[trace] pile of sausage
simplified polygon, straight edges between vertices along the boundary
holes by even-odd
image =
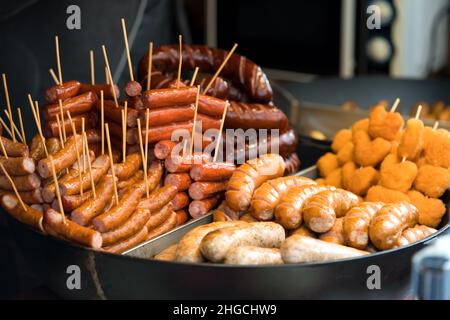
[[[399,113],[386,111],[383,106],[378,106],[372,110],[369,118],[358,121],[349,129],[340,130],[333,139],[332,147],[333,153],[327,153],[317,161],[317,167],[321,178],[316,181],[322,185],[329,185],[348,190],[354,193],[368,201],[375,202],[379,201],[387,203],[403,201],[410,202],[419,209],[419,223],[432,228],[437,227],[446,211],[445,205],[440,198],[450,186],[450,136],[448,130],[426,127],[421,120],[413,118],[408,120],[404,129],[403,119]]]

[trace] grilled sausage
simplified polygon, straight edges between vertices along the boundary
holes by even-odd
[[[76,96],[67,99],[62,102],[62,108],[65,115],[68,111],[69,113],[74,116],[83,114],[89,112],[94,104],[98,99],[95,93],[90,92],[86,92],[86,93]],[[61,110],[59,103],[55,103],[47,106],[42,110],[43,119],[46,121],[52,120],[56,120],[56,116],[60,114]]]
[[[176,257],[177,244],[174,244],[165,249],[156,255],[154,257],[155,260],[168,261],[173,261],[177,258]]]
[[[1,204],[3,208],[10,215],[19,221],[36,229],[42,231],[44,231],[42,224],[43,218],[43,214],[37,210],[25,204],[25,210],[21,205],[18,198],[12,194],[7,194],[1,197]]]
[[[207,163],[199,164],[194,164],[190,170],[190,174],[191,178],[195,181],[221,181],[229,179],[233,173],[236,169],[236,167],[233,163],[223,162],[211,162]]]
[[[124,163],[116,164],[114,166],[114,172],[116,176],[119,180],[125,180],[129,178],[133,175],[138,171],[142,164],[142,158],[140,154],[138,153],[133,153],[127,155]]]
[[[202,200],[196,200],[192,201],[189,205],[189,213],[191,217],[195,219],[200,217],[208,213],[209,212],[216,206],[220,199],[220,195],[218,195],[213,197],[204,199]]]
[[[111,84],[94,84],[82,83],[80,86],[80,91],[78,92],[83,93],[92,92],[96,94],[98,98],[100,98],[101,92],[102,91],[103,91],[104,97],[105,100],[109,99],[113,99],[114,96],[113,91]],[[120,91],[116,84],[115,86],[114,84],[114,90],[116,94],[116,97],[119,98],[120,96]]]
[[[189,187],[189,195],[192,199],[197,200],[202,200],[213,196],[221,192],[226,190],[227,183],[225,182],[193,182]]]
[[[47,89],[45,93],[45,97],[47,102],[50,103],[57,103],[59,99],[60,100],[64,101],[65,100],[75,96],[79,93],[81,85],[78,81],[72,80],[71,81],[67,81],[62,84],[56,85]]]
[[[156,189],[152,191],[149,195],[149,197],[141,200],[138,205],[138,208],[143,209],[149,209],[152,213],[159,210],[174,199],[178,192],[176,187],[171,185],[167,185]]]
[[[181,192],[189,189],[190,186],[192,181],[188,173],[173,173],[166,175],[166,176],[164,180],[164,186],[169,185],[174,186],[177,188],[178,192]]]
[[[7,158],[3,157],[0,157],[0,163],[3,165],[5,169],[10,175],[15,176],[30,175],[28,174],[34,173],[35,169],[35,164],[32,158],[24,157],[11,157]],[[3,174],[3,172],[0,173]]]
[[[41,183],[41,178],[40,180],[39,176],[34,173],[33,174],[21,176],[13,176],[11,177],[18,191],[20,192],[25,191],[23,192],[32,191],[40,187]],[[11,191],[13,191],[14,190],[12,186],[6,176],[0,176],[0,189]]]
[[[29,155],[29,149],[27,145],[23,143],[15,142],[9,139],[4,137],[0,137],[0,139],[1,139],[7,155],[10,157],[28,157]],[[3,156],[3,153],[1,149],[0,151]]]
[[[171,230],[176,227],[177,223],[177,217],[176,213],[172,211],[168,218],[161,224],[148,232],[147,240],[149,240],[157,237]]]
[[[104,246],[108,246],[115,243],[123,240],[130,237],[135,234],[144,227],[148,220],[150,216],[150,211],[145,209],[139,209],[135,211],[125,223],[114,229],[107,232],[101,234],[102,236]]]
[[[102,248],[107,252],[119,254],[124,252],[136,246],[146,240],[148,233],[147,227],[143,227],[141,230],[129,238],[126,239],[113,245]]]
[[[437,230],[433,228],[428,227],[424,225],[416,225],[416,226],[412,228],[408,228],[403,231],[401,236],[398,240],[396,246],[402,246],[410,244],[423,239],[436,232]]]
[[[190,201],[190,200],[186,192],[178,192],[173,198],[171,201],[173,208],[174,211],[177,211],[182,209],[188,206]]]

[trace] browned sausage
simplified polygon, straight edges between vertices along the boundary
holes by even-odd
[[[24,203],[30,205],[35,204],[39,204],[43,203],[42,193],[41,192],[41,188],[39,188],[29,191],[19,192],[19,194],[21,198]],[[0,196],[2,196],[8,194],[13,194],[12,192],[1,190],[0,192]]]
[[[124,90],[127,96],[131,97],[135,97],[140,95],[142,91],[142,87],[140,83],[136,81],[130,81],[126,83],[124,87]]]
[[[221,181],[229,179],[237,167],[233,163],[225,162],[208,162],[210,163],[198,164],[194,164],[190,170],[190,174],[191,178],[195,181]]]
[[[38,230],[44,231],[43,226],[42,228],[43,215],[42,213],[26,205],[25,206],[26,210],[24,210],[16,196],[12,194],[8,194],[1,197],[1,202],[2,206],[6,211],[6,212],[19,221],[32,227]]]
[[[58,85],[56,85],[47,89],[45,93],[45,97],[48,103],[57,103],[60,98],[63,101],[67,99],[75,96],[79,93],[81,85],[78,81],[72,80],[71,81],[67,81],[62,84]]]
[[[172,201],[177,194],[177,187],[170,185],[165,186],[161,187],[154,190],[150,193],[149,197],[141,200],[137,208],[147,209],[151,211],[152,213],[157,211],[167,204]]]
[[[214,117],[222,117],[225,107],[226,102],[224,100],[217,98],[205,95],[199,95],[198,109],[198,113]]]
[[[53,201],[55,197],[56,187],[53,181],[53,179],[49,179],[50,183],[46,184],[43,188],[42,191],[42,195],[44,202],[49,203]],[[59,183],[62,183],[74,177],[78,176],[78,171],[73,169],[70,169],[68,173],[59,178]]]
[[[13,176],[11,177],[18,191],[31,191],[40,187],[41,183],[41,180],[38,175],[37,175],[33,173],[33,174],[21,176]],[[9,191],[13,191],[13,188],[10,183],[6,176],[0,176],[0,189],[8,190]]]
[[[119,181],[117,185],[118,190],[124,189],[128,188],[137,183],[143,179],[144,173],[142,170],[138,170],[134,175],[126,180]]]
[[[220,198],[220,195],[201,200],[195,200],[190,203],[189,208],[189,213],[191,217],[195,219],[200,217],[211,211],[218,202]]]
[[[240,218],[240,213],[234,211],[227,205],[226,201],[222,201],[222,202],[216,210],[214,210],[213,219],[213,221],[230,221],[239,220]],[[254,222],[257,219],[253,219]]]
[[[150,216],[150,211],[145,209],[139,209],[134,212],[126,222],[117,228],[102,234],[103,244],[104,246],[108,246],[114,243],[116,243],[130,237],[135,234],[144,227],[148,220]]]
[[[173,88],[156,89],[143,92],[143,101],[146,108],[154,109],[164,107],[186,105],[193,103],[195,103],[197,92],[197,87],[180,87],[179,89]]]
[[[29,155],[29,149],[27,145],[23,143],[15,142],[9,139],[4,137],[0,137],[5,148],[6,152],[9,157],[28,157]],[[4,155],[2,150],[0,150],[1,155],[5,156]]]
[[[44,214],[43,225],[45,230],[50,233],[55,233],[59,235],[65,239],[76,242],[83,245],[97,249],[101,248],[102,244],[102,239],[100,233],[92,229],[84,227],[68,219],[64,221],[62,215],[54,210],[50,208]]]
[[[77,135],[76,137],[72,136],[68,138],[63,149],[62,149],[53,155],[53,162],[56,172],[59,172],[67,168],[73,164],[77,159],[76,147],[80,155],[81,153],[83,142],[81,135]],[[41,159],[38,164],[38,172],[42,178],[49,178],[52,174],[50,163],[50,158]]]
[[[94,128],[97,124],[98,120],[97,114],[93,112],[90,112],[72,117],[72,121],[75,126],[77,132],[82,132],[82,123],[84,118],[85,124],[85,129],[90,129]],[[44,133],[46,137],[59,137],[59,127],[58,122],[53,120],[54,121],[47,121],[44,129]],[[60,126],[64,126],[66,132],[68,136],[72,135],[72,127],[70,122],[68,118],[66,117],[63,124]]]
[[[148,131],[148,139],[149,143],[154,143],[158,142],[162,140],[171,140],[172,134],[175,130],[186,130],[191,134],[193,126],[193,121],[185,121],[183,122],[179,122],[173,123],[166,125],[154,127],[150,127]],[[138,141],[137,131],[135,131],[135,137],[132,138],[127,136],[127,141],[130,143]],[[147,131],[142,129],[143,141],[145,141],[145,136],[147,133]]]
[[[105,251],[113,253],[118,253],[116,254],[122,253],[136,246],[147,239],[148,232],[146,227],[144,227],[138,232],[134,235],[120,242],[116,243],[113,245],[106,247],[103,248]]]
[[[178,191],[179,192],[187,190],[191,184],[192,181],[188,173],[173,173],[166,175],[166,176],[164,180],[164,185],[171,185],[176,187]]]
[[[68,110],[72,116],[83,114],[90,111],[95,101],[99,100],[98,99],[96,94],[92,92],[86,92],[86,93],[67,99],[62,102],[62,108],[65,116]],[[47,106],[42,110],[43,119],[46,121],[52,120],[56,120],[56,115],[60,115],[60,111],[61,111],[59,103],[55,103]]]
[[[225,128],[238,128],[247,129],[251,128],[256,129],[279,129],[280,133],[286,131],[289,127],[288,119],[284,112],[272,105],[253,104],[231,101],[225,118]]]
[[[4,157],[0,157],[0,162],[4,167],[7,172],[11,175],[15,176],[26,175],[33,173],[34,173],[35,169],[35,165],[33,160],[32,158],[24,157],[14,157],[16,158],[10,157],[6,158]],[[3,174],[3,172],[0,173]]]
[[[149,110],[149,126],[151,127],[162,126],[177,122],[183,122],[191,120],[194,118],[195,106],[192,104],[184,106],[174,106],[166,107],[155,109]],[[140,112],[141,123],[146,124],[146,108]]]
[[[131,153],[133,154],[128,154],[126,158],[124,163],[115,164],[114,167],[114,172],[116,176],[119,180],[125,180],[131,177],[132,176],[138,171],[142,164],[142,158],[140,154],[138,153]]]
[[[226,182],[195,182],[190,185],[189,190],[189,195],[192,199],[196,200],[200,200],[208,198],[221,192],[226,190],[227,184]]]
[[[104,115],[105,119],[111,120],[117,124],[122,124],[122,112],[123,108],[122,106],[116,107],[115,102],[107,99],[104,103]],[[128,127],[136,127],[137,123],[137,119],[139,114],[137,110],[129,106],[127,108],[127,118],[126,122]],[[101,101],[97,100],[94,104],[94,106],[99,116],[101,112]]]
[[[40,136],[41,135],[35,135],[32,139],[30,143],[30,148],[29,157],[31,158],[36,162],[37,162],[45,157],[45,152],[44,145]]]
[[[171,153],[173,148],[177,145],[177,142],[169,140],[162,140],[155,144],[154,150],[154,154],[157,159],[163,160],[167,158]]]
[[[162,224],[165,220],[166,221],[173,211],[172,208],[172,204],[168,203],[158,211],[152,212],[152,213],[146,224],[148,230],[151,230]]]
[[[185,209],[181,209],[176,211],[175,212],[177,218],[177,222],[176,226],[183,225],[188,219],[188,214],[186,210]]]
[[[194,153],[193,155],[177,156],[173,156],[165,158],[165,166],[167,170],[172,173],[188,172],[192,167],[193,165],[198,164],[207,163],[210,157],[208,154],[200,153]]]
[[[99,99],[100,99],[101,91],[103,90],[104,95],[104,99],[113,99],[113,92],[110,84],[96,84],[94,85],[86,83],[82,83],[80,87],[80,93],[92,92],[96,94]],[[120,91],[116,84],[115,86],[114,84],[114,88],[116,95],[118,99],[120,96]]]
[[[171,202],[173,207],[173,210],[176,211],[180,210],[188,206],[190,201],[188,195],[187,196],[186,192],[178,192],[172,200]]]
[[[77,223],[81,225],[87,225],[91,222],[93,218],[99,215],[104,209],[112,198],[114,192],[113,183],[113,177],[110,175],[106,175],[100,182],[96,187],[96,198],[94,199],[93,197],[84,202],[79,206],[72,211],[71,215],[71,219]]]
[[[149,240],[155,238],[171,230],[176,227],[177,223],[177,217],[176,213],[172,211],[168,218],[161,224],[155,228],[151,230],[150,229],[148,233],[147,240]]]
[[[61,197],[62,202],[64,210],[65,211],[70,212],[79,207],[84,203],[90,199],[93,195],[91,190],[85,192],[83,192],[83,195],[65,195]]]

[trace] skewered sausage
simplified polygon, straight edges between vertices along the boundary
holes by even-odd
[[[69,111],[72,116],[83,114],[89,112],[94,104],[98,99],[95,93],[91,92],[86,92],[86,93],[73,97],[67,99],[62,102],[62,108],[64,115]],[[56,116],[60,115],[61,109],[59,103],[55,103],[47,106],[42,110],[43,119],[46,121],[52,120],[56,120]]]
[[[12,194],[5,194],[1,199],[1,203],[6,212],[19,221],[36,229],[42,231],[44,231],[42,224],[43,218],[43,214],[37,210],[25,204],[25,210],[21,205],[18,198]]]
[[[169,218],[173,211],[172,209],[172,205],[170,203],[165,205],[158,211],[154,210],[156,211],[151,212],[151,215],[146,224],[148,230],[152,230],[157,227],[163,223]],[[149,209],[144,209],[142,210],[146,210],[150,211]]]
[[[22,192],[23,191],[31,191],[40,187],[41,183],[41,178],[40,180],[39,176],[34,173],[33,174],[21,176],[13,176],[11,177],[18,191]],[[6,176],[0,176],[0,189],[11,191],[13,191],[14,190],[12,186]]]
[[[28,175],[35,172],[35,164],[32,158],[24,157],[10,157],[6,158],[4,157],[0,157],[0,162],[4,167],[7,172],[11,175],[17,176]],[[0,173],[3,174],[3,172]]]
[[[92,92],[96,94],[98,98],[100,98],[101,92],[102,91],[103,91],[104,97],[105,100],[109,99],[113,99],[114,96],[113,91],[114,90],[116,94],[116,98],[120,98],[120,91],[116,84],[115,86],[114,84],[114,88],[113,90],[111,84],[94,84],[82,83],[80,87],[80,93]]]
[[[148,220],[150,216],[149,210],[143,209],[139,209],[135,211],[125,223],[114,229],[107,232],[101,234],[103,241],[103,246],[108,246],[117,242],[119,242],[124,239],[128,238],[135,234],[144,227]]]
[[[138,171],[142,164],[142,158],[140,154],[138,153],[133,153],[127,155],[124,163],[116,164],[114,166],[114,172],[116,176],[119,180],[125,180],[129,178],[133,175]]]
[[[211,163],[198,164],[194,164],[190,170],[190,174],[191,178],[195,181],[221,181],[229,179],[234,171],[235,171],[236,167],[233,163],[223,162],[209,162]]]
[[[152,213],[157,211],[170,202],[174,199],[178,192],[176,186],[170,185],[165,186],[161,187],[154,190],[150,193],[149,197],[144,199],[139,202],[138,208],[144,208],[150,210]]]
[[[0,140],[1,139],[6,152],[7,156],[12,157],[28,157],[29,155],[29,149],[27,145],[23,143],[15,142],[7,138],[3,137],[0,136]],[[0,150],[1,153],[4,157],[2,150]]]
[[[72,80],[71,81],[67,81],[62,84],[56,85],[47,89],[45,93],[45,97],[47,102],[50,103],[57,103],[59,99],[60,100],[64,101],[65,100],[72,97],[76,96],[79,92],[81,85],[78,81]]]

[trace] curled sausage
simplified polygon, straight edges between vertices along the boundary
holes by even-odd
[[[149,240],[157,237],[171,230],[176,227],[177,223],[177,216],[175,212],[171,211],[171,213],[167,219],[162,223],[158,226],[148,232],[147,240]]]
[[[308,202],[304,206],[302,212],[305,223],[312,231],[322,233],[331,229],[334,224],[337,217],[341,217],[345,215],[349,209],[358,204],[359,200],[357,196],[350,192],[340,189],[330,190],[323,191],[309,198]]]
[[[346,241],[344,236],[343,225],[343,217],[339,217],[341,218],[337,218],[334,224],[330,230],[324,233],[320,234],[319,239],[323,241],[328,242],[334,243],[342,245],[346,245]]]
[[[146,225],[149,231],[157,227],[167,220],[172,213],[173,212],[171,204],[169,203],[160,209],[151,213],[151,215],[146,224]],[[142,210],[146,210],[151,211],[147,209],[142,209]]]
[[[142,180],[144,176],[144,172],[141,170],[137,170],[134,175],[129,178],[125,180],[119,181],[117,185],[118,190],[120,190],[128,188]]]
[[[37,210],[25,204],[25,210],[21,205],[18,198],[12,194],[7,194],[0,198],[3,209],[10,215],[19,221],[36,229],[42,231],[44,231],[42,224],[43,218],[43,214]]]
[[[83,192],[83,195],[65,195],[61,197],[62,202],[64,210],[65,211],[70,212],[79,207],[84,203],[90,199],[93,195],[91,190],[85,192]]]
[[[209,233],[202,239],[200,247],[201,252],[205,258],[212,262],[219,262],[223,261],[229,250],[234,247],[241,246],[253,246],[269,248],[279,248],[285,239],[285,231],[281,225],[271,222],[257,222],[239,226],[222,228]]]
[[[236,169],[230,178],[225,196],[228,204],[230,208],[236,211],[246,211],[249,207],[254,190],[267,180],[273,179],[282,176],[285,168],[283,159],[281,156],[274,154],[268,154],[255,159],[247,161],[247,162]]]
[[[283,195],[285,195],[291,188],[306,185],[315,185],[316,182],[308,178],[297,176],[292,176],[288,177],[282,177],[264,182],[261,186],[257,188],[253,194],[251,202],[250,211],[253,217],[254,217],[258,220],[262,220],[267,221],[272,219],[274,210],[278,204]]]
[[[423,239],[429,236],[437,231],[436,229],[428,227],[424,225],[416,225],[416,226],[412,228],[408,228],[403,231],[401,236],[398,240],[396,246],[402,246],[410,244]]]
[[[102,244],[102,238],[99,232],[89,228],[84,227],[72,221],[67,219],[64,221],[61,213],[57,212],[50,208],[44,214],[43,225],[46,231],[52,234],[57,234],[63,238],[83,245],[97,249],[101,248]]]

